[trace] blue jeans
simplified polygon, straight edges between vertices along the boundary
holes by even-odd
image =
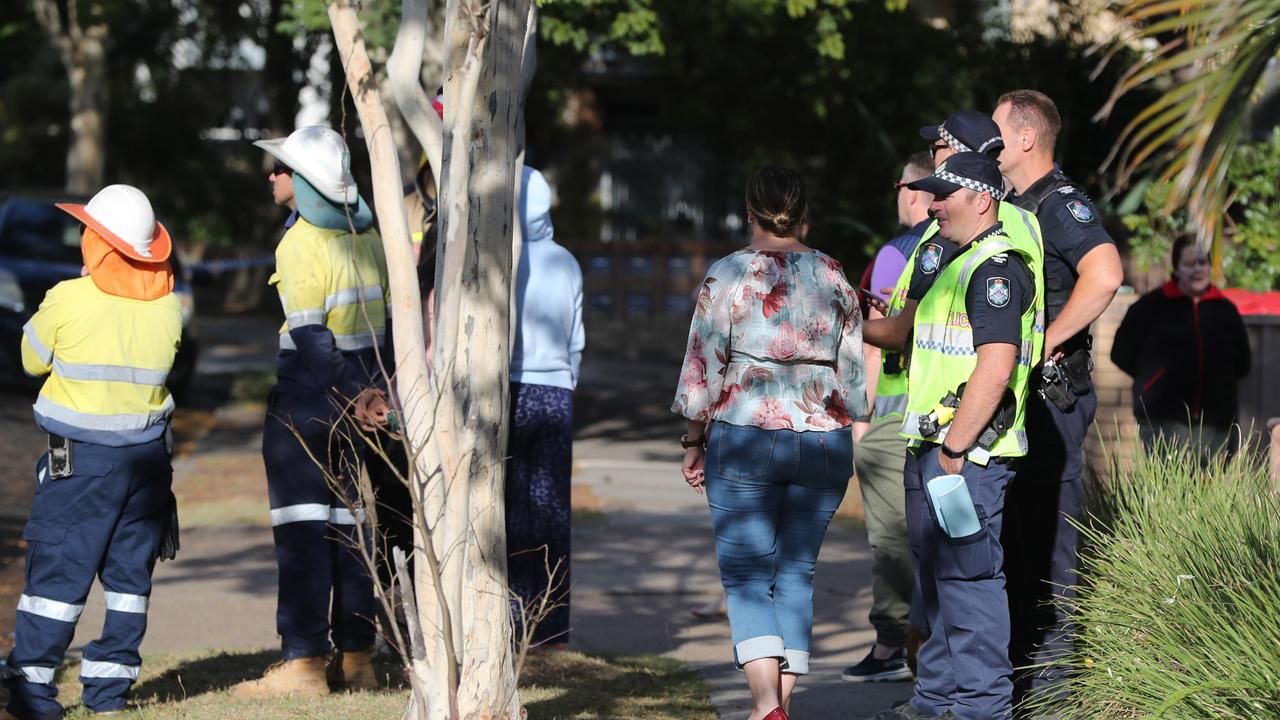
[[[710,433],[706,457],[706,486],[721,577],[726,594],[736,663],[740,666],[761,658],[778,657],[785,673],[807,674],[812,625],[812,601],[815,564],[828,524],[843,498],[852,474],[853,445],[850,427],[828,432],[773,430],[716,422]]]

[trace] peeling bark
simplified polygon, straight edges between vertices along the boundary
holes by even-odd
[[[516,206],[523,146],[523,103],[532,71],[535,13],[531,0],[449,0],[445,14],[446,104],[437,170],[440,218],[437,280],[438,308],[428,377],[416,282],[394,148],[350,0],[332,0],[328,10],[374,166],[375,207],[380,218],[390,273],[397,369],[396,386],[411,447],[417,450],[412,488],[417,516],[415,596],[424,652],[412,658],[415,695],[406,716],[419,720],[516,720],[521,714],[514,667],[512,627],[506,584],[506,546],[503,490],[513,317],[513,281],[518,238]],[[388,70],[397,105],[431,157],[430,138],[421,136],[423,120],[438,121],[419,82],[426,31],[425,0],[405,0],[402,24]]]

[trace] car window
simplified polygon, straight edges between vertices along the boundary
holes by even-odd
[[[0,206],[0,255],[51,262],[79,265],[83,262],[80,247],[81,226],[78,221],[54,207],[52,203],[18,199],[11,199]]]

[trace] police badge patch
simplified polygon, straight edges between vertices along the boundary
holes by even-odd
[[[1010,292],[1009,281],[1003,277],[993,277],[988,279],[987,284],[987,298],[988,302],[991,306],[999,308],[1007,305],[1010,299]]]
[[[1068,203],[1067,208],[1078,222],[1085,223],[1092,222],[1095,218],[1093,211],[1087,204],[1078,200]]]
[[[920,262],[920,268],[924,273],[929,274],[936,272],[940,264],[942,249],[940,245],[933,243],[926,243],[923,247]]]

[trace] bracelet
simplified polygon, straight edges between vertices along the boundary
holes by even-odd
[[[701,436],[698,438],[690,440],[687,433],[681,436],[680,441],[681,447],[686,450],[695,447],[705,447],[705,435]]]
[[[960,459],[966,457],[968,451],[955,451],[950,448],[944,443],[940,443],[940,452],[945,456],[952,459]]]

